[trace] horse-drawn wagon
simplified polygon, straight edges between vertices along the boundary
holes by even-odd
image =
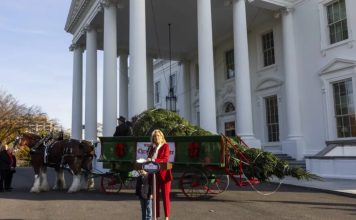
[[[146,158],[148,148],[151,144],[148,135],[155,129],[159,128],[167,135],[166,139],[170,147],[170,157],[169,162],[173,164],[173,170],[174,176],[179,176],[179,185],[185,195],[191,198],[201,197],[209,193],[215,194],[223,192],[228,188],[230,178],[239,186],[269,181],[273,175],[282,178],[288,175],[298,179],[318,179],[321,178],[299,167],[290,167],[287,162],[279,159],[273,154],[260,149],[248,148],[238,137],[234,140],[223,135],[213,135],[209,132],[190,124],[176,114],[162,109],[150,109],[135,117],[133,125],[134,136],[128,137],[100,137],[101,149],[99,161],[103,162],[104,168],[111,170],[107,172],[95,172],[92,168],[92,160],[96,158],[94,151],[95,143],[83,140],[54,140],[51,135],[43,137],[33,134],[24,134],[17,136],[13,146],[21,148],[28,146],[30,150],[31,163],[35,172],[35,180],[31,192],[47,191],[49,187],[47,182],[46,167],[53,167],[57,172],[57,180],[54,189],[66,189],[63,172],[64,168],[68,167],[73,175],[73,180],[68,192],[75,192],[84,187],[93,188],[93,177],[101,177],[101,189],[106,192],[119,192],[123,184],[134,183],[132,173],[135,168],[137,159]],[[86,177],[87,187],[80,181],[82,176]]]
[[[229,176],[233,179],[236,184],[240,186],[245,185],[249,182],[257,183],[253,178],[249,180],[243,177],[242,169],[237,172],[231,168],[229,153],[233,148],[233,144],[224,136],[214,135],[212,136],[169,136],[165,138],[170,147],[170,157],[169,161],[173,164],[173,170],[174,176],[179,176],[179,185],[184,195],[190,198],[202,197],[208,193],[215,194],[224,192],[229,187]],[[147,150],[150,143],[149,137],[100,137],[101,145],[101,155],[99,161],[103,162],[103,168],[111,169],[109,173],[102,175],[101,184],[103,192],[119,192],[122,186],[127,179],[131,179],[130,172],[135,169],[135,164],[137,159],[147,157]],[[249,163],[242,153],[239,159],[242,163]]]

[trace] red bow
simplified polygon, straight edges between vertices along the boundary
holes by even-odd
[[[190,158],[198,158],[199,156],[199,149],[200,151],[199,147],[200,149],[199,143],[195,142],[193,142],[189,144],[188,149],[188,154]]]
[[[125,145],[120,143],[118,144],[116,144],[115,149],[116,156],[121,157],[123,157],[125,154]]]

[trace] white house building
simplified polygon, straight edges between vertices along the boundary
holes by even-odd
[[[355,110],[356,106],[356,57],[356,36],[352,33],[356,28],[356,1],[351,0],[142,0],[73,0],[66,23],[65,30],[73,35],[71,48],[74,57],[73,76],[72,138],[81,138],[81,124],[85,124],[85,139],[96,140],[97,106],[97,68],[103,68],[103,136],[111,136],[114,131],[117,115],[131,117],[151,107],[166,108],[166,97],[171,87],[177,99],[177,111],[183,117],[211,132],[239,135],[248,145],[276,153],[284,153],[299,160],[306,159],[307,169],[324,177],[347,178],[356,179],[356,128]],[[104,50],[103,67],[97,67],[97,50]],[[169,44],[168,24],[171,24],[171,48]],[[83,73],[83,52],[86,65]],[[86,78],[83,92],[83,74]],[[170,56],[175,61],[169,63]],[[86,118],[82,122],[83,111]]]

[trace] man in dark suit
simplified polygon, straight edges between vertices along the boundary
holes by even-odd
[[[9,186],[7,185],[7,181],[9,174],[11,171],[12,158],[9,154],[7,145],[5,145],[0,147],[0,192],[4,192],[5,190],[9,190]]]
[[[8,153],[7,151],[11,164],[10,165],[10,171],[8,173],[6,178],[5,179],[5,190],[7,191],[11,191],[13,189],[11,185],[12,183],[13,175],[16,171],[16,165],[17,163],[15,155],[13,153],[13,149],[8,149]]]
[[[113,136],[132,136],[132,132],[131,128],[126,121],[126,119],[122,116],[121,116],[117,119],[119,124],[116,128],[116,130]]]

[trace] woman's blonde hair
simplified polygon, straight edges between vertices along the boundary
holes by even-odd
[[[162,143],[158,143],[158,144],[162,144],[166,143],[165,137],[162,131],[158,129],[156,129],[152,132],[151,137],[151,141],[153,144],[153,138],[155,134],[159,134],[162,138]]]

